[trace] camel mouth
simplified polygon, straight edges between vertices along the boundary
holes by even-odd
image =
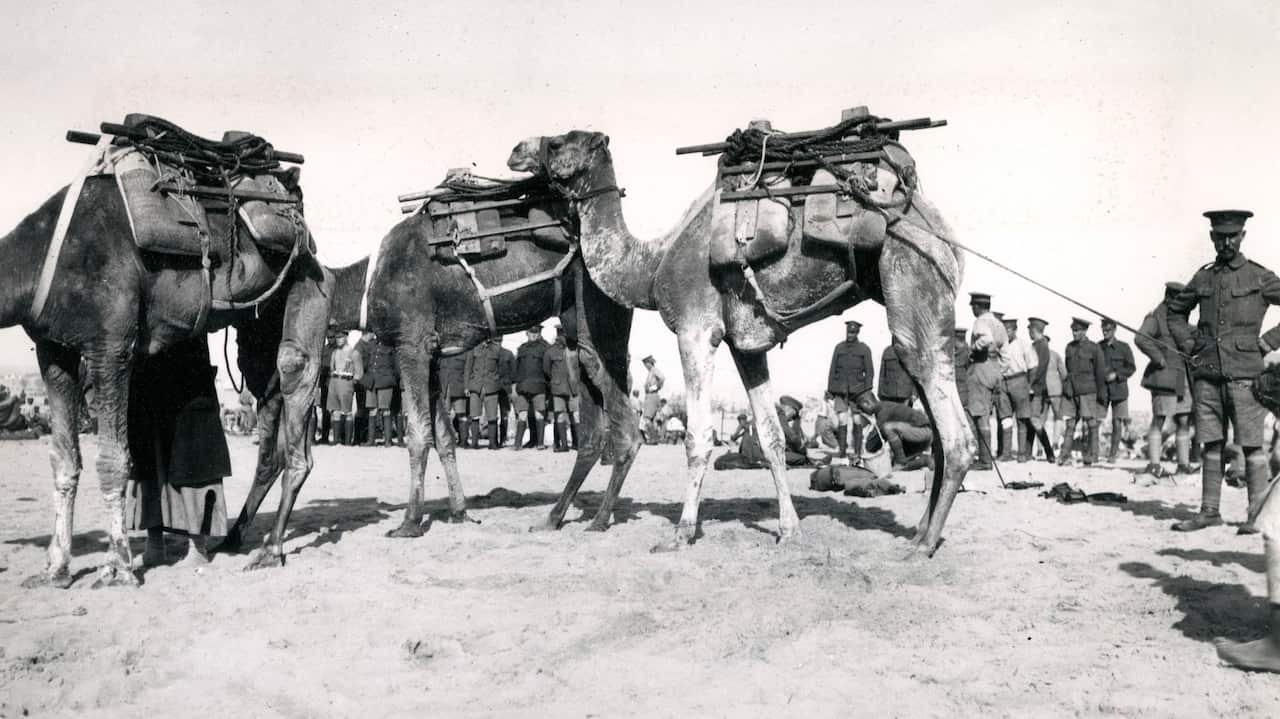
[[[507,164],[508,168],[514,171],[535,174],[539,174],[544,171],[538,158],[541,150],[541,138],[529,138],[516,145],[508,159]]]

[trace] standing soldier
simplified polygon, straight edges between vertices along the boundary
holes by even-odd
[[[442,357],[438,360],[439,386],[442,397],[446,398],[450,414],[450,424],[454,433],[455,442],[459,448],[468,448],[470,432],[468,417],[468,399],[466,387],[466,378],[467,352]]]
[[[499,409],[498,394],[501,386],[499,340],[495,338],[490,338],[475,348],[468,355],[466,368],[467,386],[470,400],[471,434],[473,446],[479,448],[479,437],[482,432],[487,438],[489,449],[496,450],[500,448],[498,441],[498,413]]]
[[[499,356],[499,367],[500,387],[498,395],[499,421],[499,446],[505,446],[509,435],[509,417],[511,413],[513,392],[516,381],[515,355],[509,350],[502,346],[499,340],[498,344]]]
[[[1039,441],[1049,463],[1054,462],[1054,450],[1048,434],[1044,428],[1050,402],[1049,398],[1048,377],[1052,359],[1048,341],[1043,332],[1049,322],[1037,317],[1029,317],[1028,322],[1028,332],[1036,359],[1035,369],[1029,373],[1031,396],[1031,427],[1034,431],[1034,439]],[[1032,452],[1034,442],[1029,439],[1028,445],[1028,460]],[[1059,383],[1058,389],[1059,395],[1061,390]]]
[[[368,380],[367,405],[370,410],[368,437],[365,445],[372,446],[376,443],[376,434],[380,427],[382,432],[382,442],[384,446],[392,444],[392,436],[396,433],[391,414],[392,401],[399,378],[396,350],[389,345],[378,340],[370,333],[372,348],[371,362],[367,374]]]
[[[363,379],[364,369],[360,354],[353,348],[347,346],[347,334],[338,334],[335,341],[336,346],[331,355],[331,370],[326,409],[331,412],[336,443],[349,446],[355,444],[355,429],[352,413],[356,383]]]
[[[542,338],[540,325],[533,325],[527,331],[527,340],[518,348],[516,362],[516,395],[517,426],[515,446],[516,450],[531,447],[544,450],[542,421],[546,411],[547,379],[543,365],[543,358],[550,345]],[[521,444],[526,424],[531,434],[527,444]]]
[[[318,444],[330,444],[331,419],[327,408],[328,388],[331,369],[331,361],[332,351],[336,344],[337,324],[336,320],[329,320],[325,338],[325,343],[321,353],[321,358],[318,381],[319,395],[317,406],[320,411],[319,430],[320,434],[319,439],[316,440]]]
[[[1133,354],[1128,344],[1115,338],[1117,324],[1110,318],[1102,318],[1101,323],[1103,339],[1099,344],[1106,360],[1106,391],[1099,396],[1103,401],[1103,414],[1098,419],[1104,419],[1106,408],[1110,407],[1112,419],[1111,441],[1107,461],[1113,465],[1117,460],[1122,438],[1126,435],[1130,422],[1127,403],[1129,392],[1126,381],[1136,370]]]
[[[1002,321],[1007,335],[1008,343],[1002,357],[1002,380],[1009,399],[1013,423],[1016,427],[1017,449],[1017,462],[1028,462],[1031,457],[1031,443],[1037,431],[1032,423],[1033,410],[1032,401],[1032,375],[1038,371],[1039,361],[1037,353],[1030,339],[1018,336],[1018,319],[1003,317]],[[1006,450],[1012,454],[1013,448],[1014,427],[1005,427],[1002,418],[1002,433]]]
[[[1135,340],[1136,347],[1150,359],[1141,381],[1141,386],[1148,389],[1152,396],[1152,422],[1147,434],[1148,464],[1143,471],[1158,478],[1167,475],[1161,464],[1163,442],[1163,427],[1166,419],[1172,418],[1175,425],[1175,440],[1177,464],[1176,472],[1189,474],[1194,471],[1190,464],[1190,419],[1192,403],[1185,362],[1170,332],[1167,303],[1186,287],[1182,283],[1170,282],[1165,285],[1164,299],[1145,317]]]
[[[961,327],[956,327],[953,331],[952,344],[956,383],[960,399],[963,406],[968,407],[968,378],[971,350],[966,340],[968,329]]]
[[[973,467],[980,470],[992,469],[990,416],[993,410],[999,415],[999,404],[1002,392],[1002,375],[1000,357],[1008,339],[1003,325],[990,309],[991,294],[970,292],[970,308],[975,319],[971,333],[971,362],[968,373],[969,381],[969,413],[978,430],[980,461]]]
[[[543,370],[548,379],[554,416],[553,435],[553,452],[568,452],[569,448],[567,439],[571,397],[576,393],[576,374],[572,366],[572,359],[566,344],[563,327],[557,325],[555,342],[543,355]],[[651,362],[653,358],[646,358]]]
[[[1067,419],[1058,465],[1070,464],[1075,426],[1078,419],[1085,424],[1081,439],[1085,444],[1082,454],[1085,466],[1091,466],[1097,459],[1099,448],[1098,423],[1105,409],[1098,399],[1099,393],[1106,390],[1106,361],[1100,348],[1086,337],[1090,322],[1074,317],[1071,324],[1073,339],[1066,347],[1065,365],[1067,370],[1067,378],[1064,388],[1064,394],[1070,401],[1072,410]]]
[[[655,420],[660,404],[660,392],[665,382],[665,376],[656,366],[656,361],[651,354],[641,360],[647,371],[644,387],[644,397],[642,409],[642,428],[647,443],[654,444],[661,431],[655,425]]]
[[[852,320],[846,322],[846,339],[835,346],[831,359],[827,390],[833,397],[837,414],[837,436],[840,457],[848,457],[851,420],[856,407],[856,398],[863,393],[871,390],[874,373],[874,361],[869,347],[858,340],[861,323]],[[852,448],[855,456],[861,457],[861,428],[855,425],[853,429]]]
[[[373,332],[362,331],[359,338],[352,348],[359,356],[362,367],[366,369],[365,376],[357,379],[354,389],[353,430],[354,436],[352,442],[353,446],[360,444],[360,437],[368,438],[372,430],[372,416],[376,412],[369,405],[370,383],[372,379],[367,370],[372,364],[372,341],[376,339]]]
[[[1045,384],[1047,396],[1046,408],[1043,417],[1044,432],[1051,447],[1057,448],[1063,434],[1062,428],[1071,406],[1069,401],[1062,395],[1067,377],[1066,367],[1061,355],[1052,349],[1051,340],[1046,334],[1042,339],[1048,351],[1049,359],[1045,375]],[[1053,461],[1052,456],[1046,453],[1047,460]]]
[[[1251,212],[1228,210],[1203,213],[1211,222],[1211,237],[1217,254],[1214,262],[1201,268],[1183,290],[1167,301],[1169,330],[1183,351],[1193,356],[1193,403],[1198,439],[1204,443],[1202,455],[1202,503],[1198,516],[1173,525],[1177,531],[1193,531],[1222,523],[1219,507],[1223,466],[1222,450],[1227,422],[1233,426],[1236,440],[1244,452],[1250,516],[1237,532],[1245,535],[1258,532],[1253,521],[1268,484],[1268,460],[1261,450],[1266,412],[1251,393],[1252,381],[1263,369],[1263,355],[1274,348],[1259,335],[1268,305],[1280,304],[1280,278],[1264,267],[1246,259],[1239,249],[1245,235],[1244,225]],[[1280,545],[1278,536],[1267,538],[1268,559],[1280,561]],[[1199,305],[1197,333],[1189,327],[1188,314]],[[1280,598],[1272,594],[1273,603]]]
[[[892,343],[883,350],[878,385],[878,395],[881,401],[889,401],[910,406],[914,397],[915,389],[911,378],[905,370]]]

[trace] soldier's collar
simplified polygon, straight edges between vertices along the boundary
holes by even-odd
[[[1249,261],[1247,259],[1241,252],[1237,252],[1233,259],[1226,263],[1225,266],[1233,270],[1238,270]],[[1215,262],[1215,266],[1220,268],[1224,265]]]

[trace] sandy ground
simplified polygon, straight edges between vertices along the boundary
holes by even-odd
[[[909,493],[866,501],[810,491],[807,470],[789,473],[805,539],[779,547],[771,482],[763,471],[712,472],[706,484],[701,541],[676,555],[650,555],[648,548],[671,533],[683,491],[681,447],[644,448],[608,534],[583,532],[605,479],[598,469],[562,532],[531,534],[567,475],[571,454],[464,451],[461,463],[477,526],[435,522],[420,540],[384,538],[399,521],[408,465],[403,449],[320,448],[291,529],[286,568],[244,573],[245,555],[220,556],[202,572],[175,565],[149,569],[140,589],[89,589],[103,546],[103,518],[93,470],[86,470],[79,503],[72,589],[23,590],[19,582],[42,567],[51,522],[49,470],[42,443],[0,442],[0,647],[0,716],[195,716],[310,717],[747,716],[1280,716],[1280,677],[1244,674],[1218,665],[1213,637],[1256,638],[1265,626],[1265,602],[1259,538],[1239,537],[1227,526],[1185,536],[1167,530],[1172,520],[1191,514],[1199,498],[1197,481],[1139,489],[1124,470],[1062,470],[1043,464],[1006,466],[1004,479],[1068,480],[1089,491],[1118,490],[1131,498],[1127,506],[1059,505],[1028,491],[1002,491],[993,472],[972,475],[951,516],[945,545],[933,560],[907,559],[909,534],[923,507],[922,474],[899,477]],[[236,476],[227,483],[230,503],[239,507],[253,463],[252,445],[240,437],[231,439]],[[1226,517],[1242,517],[1243,491],[1227,489]],[[443,484],[433,463],[428,494],[443,498]],[[259,540],[273,513],[264,510],[250,539]],[[88,467],[96,454],[92,438],[85,443]]]

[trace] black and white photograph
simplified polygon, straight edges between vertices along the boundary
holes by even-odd
[[[418,2],[108,0],[9,4],[0,36],[0,717],[746,717],[1280,717],[1280,310],[1280,59],[1280,4],[1259,0],[1214,3],[901,0],[897,3],[433,0]]]

